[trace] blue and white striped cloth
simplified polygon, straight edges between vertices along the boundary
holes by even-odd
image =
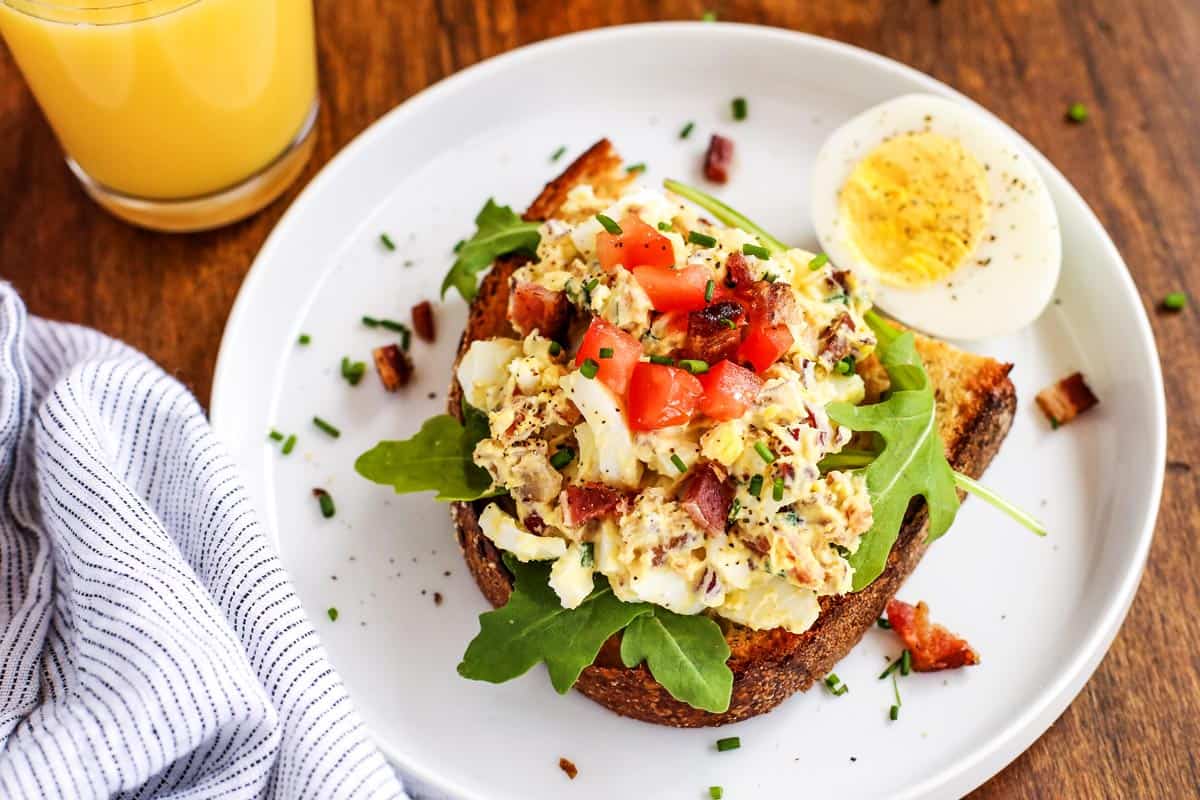
[[[0,798],[404,798],[403,787],[365,732],[241,486],[237,469],[209,428],[196,401],[179,383],[132,349],[88,329],[29,318],[11,286],[0,283],[0,675]]]

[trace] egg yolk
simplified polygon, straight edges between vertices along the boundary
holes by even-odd
[[[848,224],[848,238],[864,260],[873,265],[882,282],[897,286],[916,287],[934,283],[957,270],[978,245],[987,224],[989,192],[984,168],[957,140],[927,131],[895,136],[879,145],[857,164],[841,190],[839,198],[841,218]]]

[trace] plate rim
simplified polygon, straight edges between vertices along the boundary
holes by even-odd
[[[592,28],[534,42],[477,62],[426,87],[376,119],[344,145],[307,184],[275,224],[247,272],[225,324],[214,369],[209,408],[211,426],[221,436],[225,418],[235,413],[230,392],[237,334],[249,322],[258,287],[301,213],[324,196],[326,185],[377,138],[382,137],[443,96],[482,80],[514,63],[564,50],[579,40],[665,36],[702,29],[729,35],[789,40],[815,50],[865,62],[870,68],[892,73],[919,85],[922,90],[963,102],[1004,127],[1025,148],[1042,174],[1082,207],[1087,232],[1120,267],[1116,280],[1127,300],[1135,307],[1134,325],[1142,344],[1157,356],[1158,349],[1150,322],[1128,266],[1092,208],[1066,176],[1013,127],[971,98],[942,81],[894,59],[857,46],[807,33],[755,24],[720,22],[665,21]],[[1144,572],[1157,522],[1165,475],[1167,415],[1161,367],[1158,357],[1150,359],[1153,473],[1141,528],[1137,535],[1134,558],[1122,575],[1109,605],[1057,679],[1043,689],[1030,704],[964,758],[952,762],[908,789],[901,797],[915,798],[967,793],[995,775],[1036,742],[1082,691],[1107,653],[1130,608]],[[463,798],[474,798],[451,777],[438,775],[371,735],[382,752],[403,770],[423,782]],[[265,520],[273,520],[269,509],[259,509]]]

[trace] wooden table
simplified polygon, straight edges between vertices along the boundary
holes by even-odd
[[[1128,619],[1112,650],[1079,698],[1040,741],[973,796],[981,798],[1194,796],[1200,786],[1200,656],[1200,546],[1200,409],[1192,397],[1200,387],[1200,348],[1196,304],[1182,314],[1163,314],[1155,308],[1165,293],[1184,288],[1200,294],[1200,6],[1193,0],[993,0],[881,0],[831,3],[772,0],[703,3],[638,0],[515,3],[510,0],[317,0],[322,107],[317,151],[304,180],[377,117],[424,87],[471,64],[520,45],[574,30],[637,21],[698,18],[705,8],[715,8],[723,20],[750,21],[802,30],[869,48],[925,71],[973,97],[1014,125],[1063,171],[1098,213],[1130,265],[1151,317],[1165,369],[1172,430],[1163,507],[1147,573]],[[33,313],[93,326],[142,349],[207,400],[220,335],[241,280],[264,239],[300,186],[257,217],[215,233],[171,237],[137,230],[113,220],[87,200],[62,162],[59,149],[6,51],[0,52],[0,276],[15,283]],[[1064,110],[1076,100],[1086,103],[1092,117],[1081,127],[1064,124]]]

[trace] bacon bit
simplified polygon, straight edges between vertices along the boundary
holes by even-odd
[[[526,529],[531,533],[535,535],[541,535],[544,531],[546,526],[544,520],[537,513],[531,512],[522,522]]]
[[[564,757],[560,757],[558,764],[561,770],[567,775],[569,779],[574,780],[578,774],[578,770],[574,763]]]
[[[726,482],[726,475],[713,463],[707,463],[694,469],[693,474],[683,491],[680,501],[681,505],[698,525],[713,533],[719,533],[724,531],[733,499],[733,489]]]
[[[377,348],[372,351],[375,366],[385,390],[389,392],[395,392],[400,388],[408,384],[413,374],[413,364],[408,354],[401,350],[398,345],[392,344]]]
[[[682,353],[682,357],[703,360],[711,365],[725,359],[734,360],[741,340],[741,329],[746,323],[744,309],[737,302],[723,301],[689,313],[687,323],[687,336]]]
[[[842,312],[820,336],[819,353],[820,361],[827,366],[831,366],[850,354],[852,346],[849,334],[855,330],[855,324],[848,313]]]
[[[749,300],[751,317],[771,326],[793,324],[799,320],[799,310],[793,291],[787,284],[758,281],[750,285],[747,294]]]
[[[930,622],[928,605],[920,601],[916,607],[894,598],[888,602],[886,612],[887,620],[911,653],[913,668],[921,672],[935,671],[979,664],[979,657],[966,641],[938,624]]]
[[[726,261],[726,283],[732,288],[748,289],[753,282],[752,274],[749,269],[749,263],[740,251],[735,251],[729,255]]]
[[[850,274],[848,270],[833,270],[828,278],[834,287],[840,289],[843,293],[850,294],[849,277]]]
[[[514,286],[508,303],[508,317],[516,328],[523,334],[527,334],[538,328],[541,335],[551,339],[560,339],[565,332],[570,322],[570,304],[564,292],[551,290],[534,283],[522,282]]]
[[[1052,427],[1056,428],[1071,421],[1077,416],[1098,404],[1098,400],[1086,383],[1081,373],[1076,372],[1071,375],[1044,389],[1036,395],[1036,402],[1048,419]]]
[[[433,600],[436,606],[440,606],[443,602],[444,599],[442,593],[435,591],[433,594]]]
[[[568,485],[561,495],[560,504],[563,510],[564,523],[569,527],[579,527],[594,519],[613,514],[619,517],[627,513],[631,506],[631,499],[628,494],[599,483],[587,483],[578,485]]]
[[[734,151],[734,144],[732,140],[714,133],[711,138],[705,155],[703,169],[705,177],[710,181],[721,184],[726,183]]]
[[[427,300],[414,305],[411,311],[414,331],[418,337],[427,342],[433,342],[435,338],[435,327],[432,304]]]

